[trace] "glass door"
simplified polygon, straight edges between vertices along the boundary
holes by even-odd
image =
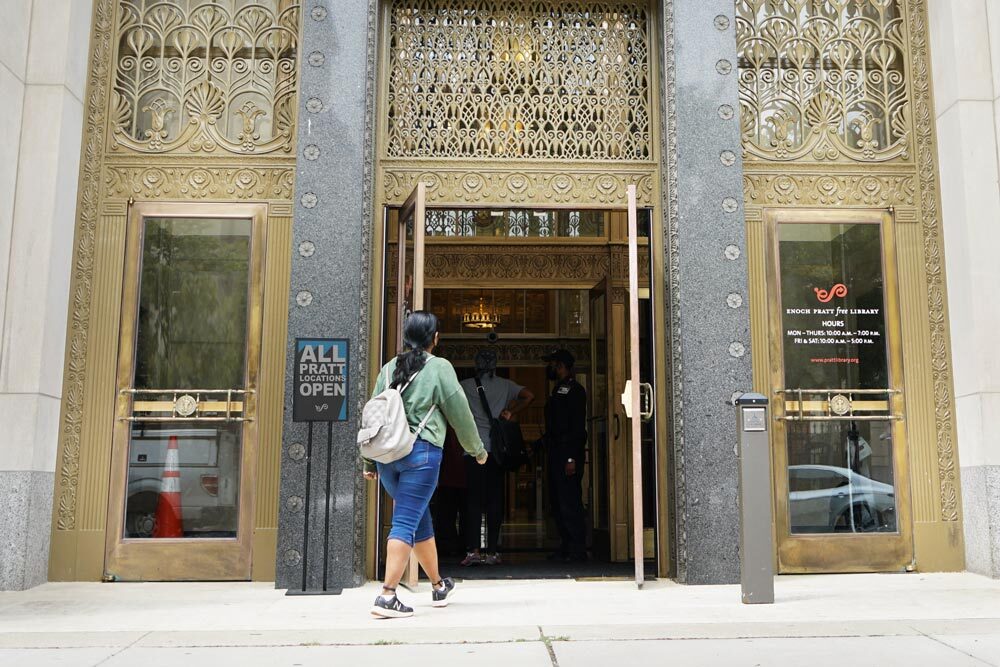
[[[396,215],[389,215],[388,246],[396,245],[396,265],[387,269],[387,282],[390,294],[395,294],[395,302],[391,297],[386,301],[392,312],[388,319],[385,340],[396,342],[394,347],[386,346],[386,356],[394,355],[403,345],[403,325],[411,312],[424,309],[424,268],[426,224],[426,185],[421,182],[414,189]],[[386,538],[391,527],[392,500],[380,486],[380,525],[383,539],[379,540],[377,565],[384,563]],[[418,583],[419,566],[415,555],[411,554],[410,561],[403,577],[403,585],[414,589]]]
[[[771,213],[768,226],[770,258],[771,375],[775,417],[774,452],[778,562],[782,572],[899,571],[912,563],[912,552],[899,317],[891,214],[878,211],[783,211]]]
[[[397,224],[398,254],[397,279],[396,283],[399,287],[397,302],[397,349],[402,347],[402,326],[410,312],[423,309],[424,293],[424,242],[426,230],[425,211],[426,187],[424,183],[419,183],[400,210]]]
[[[621,421],[610,398],[609,359],[613,353],[609,351],[610,340],[609,331],[611,319],[608,280],[606,279],[589,291],[590,313],[591,386],[589,394],[590,410],[588,429],[589,436],[590,508],[592,528],[592,549],[595,560],[610,561],[612,554],[611,493],[610,489],[611,467],[610,453],[613,441],[617,441],[621,435]]]
[[[256,459],[256,393],[262,330],[262,281],[266,204],[133,204],[129,221],[118,369],[118,382],[106,540],[106,575],[117,580],[245,580],[250,578],[251,518]]]
[[[628,357],[627,361],[628,377],[621,399],[629,422],[628,433],[631,455],[631,505],[632,509],[631,526],[632,543],[631,552],[633,558],[635,583],[641,588],[644,582],[645,538],[643,476],[643,444],[644,436],[644,424],[652,420],[654,403],[651,384],[643,381],[641,355],[643,334],[640,314],[639,235],[636,187],[630,184],[628,191],[627,235],[628,239]]]

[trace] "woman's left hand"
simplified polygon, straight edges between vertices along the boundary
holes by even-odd
[[[373,471],[364,471],[363,474],[364,478],[367,480],[373,481],[377,479],[377,473]]]

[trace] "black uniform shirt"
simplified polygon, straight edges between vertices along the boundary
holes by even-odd
[[[557,460],[567,460],[571,458],[582,464],[587,435],[586,428],[587,399],[586,390],[571,377],[556,383],[545,409],[546,433],[545,438],[549,456]]]

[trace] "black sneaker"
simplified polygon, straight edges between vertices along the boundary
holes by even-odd
[[[432,607],[446,607],[449,602],[449,597],[454,598],[455,582],[450,578],[445,578],[440,582],[444,585],[440,589],[432,585]]]
[[[380,595],[376,599],[371,610],[371,614],[376,617],[383,618],[401,618],[413,616],[413,609],[405,605],[394,595],[390,598]]]

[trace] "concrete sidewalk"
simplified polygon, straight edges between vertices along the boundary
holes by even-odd
[[[327,597],[287,597],[267,584],[50,584],[22,593],[0,593],[0,665],[223,666],[266,667],[373,664],[375,660],[412,666],[466,664],[535,667],[631,664],[656,665],[798,665],[842,667],[846,664],[913,665],[1000,665],[1000,582],[968,574],[780,577],[777,581],[775,605],[749,607],[740,604],[738,586],[688,587],[664,581],[652,582],[641,592],[628,582],[523,581],[461,583],[457,600],[447,609],[431,609],[429,589],[400,596],[418,611],[412,619],[377,621],[366,612],[378,588],[375,584]]]

